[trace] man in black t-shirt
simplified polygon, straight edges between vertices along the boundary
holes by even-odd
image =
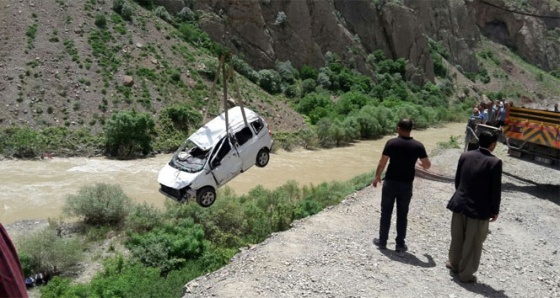
[[[382,189],[381,210],[379,237],[374,239],[373,243],[381,249],[386,249],[391,220],[392,213],[395,203],[397,204],[397,224],[396,251],[405,251],[408,249],[405,242],[409,204],[412,196],[412,186],[415,174],[415,165],[418,160],[420,165],[425,169],[429,169],[431,164],[423,144],[413,139],[410,135],[413,124],[410,119],[403,119],[398,122],[397,129],[398,137],[389,140],[385,146],[375,174],[375,178],[372,183],[372,187],[377,187],[377,184],[381,182],[381,175],[388,161],[390,160],[389,165],[384,180]]]

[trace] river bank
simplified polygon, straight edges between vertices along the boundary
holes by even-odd
[[[454,189],[453,180],[460,149],[438,150],[432,153],[432,175],[415,178],[414,195],[410,208],[407,242],[410,251],[397,254],[394,250],[394,222],[387,251],[378,250],[371,242],[377,235],[379,220],[380,188],[367,187],[346,198],[343,202],[316,215],[296,222],[290,230],[275,234],[265,241],[236,255],[230,264],[212,273],[194,280],[185,286],[185,297],[458,297],[560,297],[560,219],[560,176],[557,170],[507,156],[507,148],[500,144],[494,153],[504,161],[502,206],[499,219],[490,225],[491,233],[485,243],[480,268],[477,274],[479,282],[475,284],[463,284],[445,268],[450,237],[450,213],[445,207]]]

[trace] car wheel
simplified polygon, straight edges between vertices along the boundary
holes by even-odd
[[[208,187],[204,187],[197,192],[197,202],[200,206],[205,207],[209,207],[215,202],[216,196],[215,190],[211,187],[207,186]]]
[[[258,153],[256,159],[256,165],[259,167],[264,167],[268,164],[269,160],[269,152],[267,148],[262,148]]]

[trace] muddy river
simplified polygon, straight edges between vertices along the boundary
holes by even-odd
[[[171,154],[165,154],[146,159],[127,161],[119,161],[102,158],[54,158],[49,160],[33,161],[7,160],[0,162],[0,222],[5,225],[23,219],[46,219],[61,216],[61,209],[68,195],[77,193],[82,186],[95,184],[99,182],[106,183],[119,184],[128,196],[137,202],[146,202],[161,208],[165,200],[169,200],[158,192],[157,174],[161,167],[170,160]],[[301,185],[318,184],[328,181],[338,180],[342,181],[373,170],[376,166],[385,143],[392,135],[379,140],[358,142],[347,147],[313,151],[301,150],[290,152],[281,151],[272,155],[269,164],[264,168],[253,167],[227,184],[238,194],[244,194],[259,184],[269,189],[273,189],[284,184],[289,180],[295,180]],[[437,147],[437,143],[448,141],[450,136],[462,136],[465,127],[465,123],[452,123],[440,128],[432,128],[425,130],[411,132],[414,138],[424,143],[428,152]]]

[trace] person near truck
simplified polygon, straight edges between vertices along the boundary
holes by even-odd
[[[397,209],[396,216],[397,222],[396,227],[397,233],[395,251],[402,252],[409,250],[405,242],[407,226],[407,216],[412,195],[413,182],[415,175],[415,165],[419,159],[419,164],[425,169],[430,169],[431,163],[426,152],[424,145],[410,136],[413,125],[412,119],[403,119],[398,122],[397,129],[398,137],[390,139],[385,145],[381,158],[377,167],[375,177],[371,186],[376,187],[381,181],[381,175],[388,161],[389,163],[382,187],[381,210],[379,237],[374,239],[373,242],[379,249],[386,249],[387,242],[391,223],[391,218],[394,206],[396,201]]]
[[[498,127],[499,128],[504,126],[505,122],[506,115],[507,113],[507,109],[503,102],[500,102],[500,106],[499,106],[497,122],[496,127]]]
[[[491,153],[497,145],[497,135],[488,131],[482,131],[479,137],[479,149],[462,153],[459,159],[455,179],[455,191],[446,207],[453,212],[451,222],[451,240],[446,267],[459,276],[459,281],[467,283],[477,282],[477,278],[474,274],[478,269],[483,245],[488,233],[489,223],[497,220],[500,208],[501,197],[502,161]]]

